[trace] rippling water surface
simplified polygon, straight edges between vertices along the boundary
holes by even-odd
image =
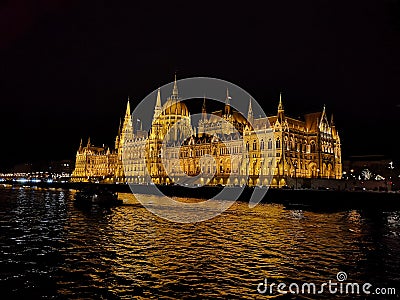
[[[265,299],[273,297],[257,293],[257,285],[266,278],[272,283],[311,282],[320,283],[335,279],[338,271],[345,271],[352,282],[369,282],[382,287],[398,287],[400,279],[400,212],[358,211],[349,211],[330,213],[295,210],[285,210],[281,205],[263,204],[249,210],[247,203],[236,203],[222,215],[208,221],[192,224],[171,223],[152,214],[135,201],[132,195],[124,194],[120,195],[129,205],[107,209],[95,206],[87,208],[78,207],[73,203],[74,191],[0,188],[0,272],[1,296],[10,299],[20,298],[69,299]],[[319,298],[331,299],[335,296],[346,299],[343,295],[321,294]],[[399,295],[388,298],[396,299]]]

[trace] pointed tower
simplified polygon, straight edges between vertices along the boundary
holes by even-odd
[[[156,102],[154,110],[153,121],[154,122],[162,112],[161,97],[160,87],[159,89],[158,87]]]
[[[205,96],[204,96],[202,108],[202,120],[203,122],[207,120],[206,104],[206,100]]]
[[[123,153],[127,143],[133,140],[133,130],[131,114],[129,97],[128,96],[127,106],[125,115],[124,119],[118,140],[119,140],[116,151],[117,151],[117,156],[118,158],[116,168],[115,176],[115,180],[118,182],[122,182],[125,180],[125,176],[122,162],[123,158]]]
[[[89,136],[87,144],[85,148],[83,148],[83,153],[85,153],[85,154],[90,152],[91,142],[90,138]]]
[[[329,125],[326,113],[326,107],[324,103],[323,109],[319,122],[319,129],[324,132],[329,129]]]
[[[115,149],[119,152],[123,145],[125,138],[125,134],[129,125],[132,127],[131,117],[130,104],[130,100],[128,95],[128,97],[126,111],[123,123],[121,119],[120,118],[120,123],[115,143]],[[130,128],[132,132],[133,132],[133,128]]]
[[[128,96],[127,106],[125,115],[124,120],[122,124],[122,127],[120,131],[120,142],[122,142],[123,143],[126,138],[126,134],[129,132],[130,133],[132,132],[133,134],[132,122],[130,106],[130,101]]]
[[[165,114],[177,114],[178,112],[178,106],[176,105],[179,101],[179,96],[177,83],[176,74],[175,75],[174,82],[172,92],[172,94],[168,97],[163,109],[162,113]]]
[[[79,150],[78,148],[78,152],[79,154],[82,150],[82,142],[83,142],[81,137],[80,141]]]
[[[284,110],[282,100],[282,93],[280,93],[278,108],[278,118],[282,125],[282,121],[284,117]]]
[[[175,73],[174,84],[171,98],[176,99],[174,100],[178,99],[178,91],[177,82],[176,75]]]
[[[204,135],[205,131],[205,125],[208,121],[206,107],[206,99],[205,94],[203,100],[202,109],[201,118],[198,123],[197,134],[198,136],[203,135]],[[192,131],[195,133],[196,133],[196,131]]]
[[[332,135],[335,139],[337,135],[336,125],[335,127],[334,116],[332,112],[331,116],[330,125],[332,133]]]
[[[125,116],[125,120],[128,116],[129,119],[131,115],[130,104],[130,100],[128,95],[127,106]]]
[[[119,128],[118,126],[118,131],[115,141],[115,148],[113,148],[117,150],[119,147],[120,138],[122,129],[122,121],[120,117]]]
[[[250,121],[250,124],[253,124],[254,120],[253,112],[252,107],[252,101],[250,97],[249,101],[248,114],[247,119],[249,123]]]
[[[119,121],[118,134],[119,136],[121,134],[122,126],[122,120],[120,117]]]
[[[226,94],[226,98],[225,103],[224,114],[226,117],[230,115],[231,114],[231,110],[230,103],[231,98],[229,94],[229,90],[227,87]]]

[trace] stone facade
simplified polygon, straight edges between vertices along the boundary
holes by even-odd
[[[205,99],[203,105],[201,118],[197,125],[192,127],[190,114],[186,105],[180,101],[176,79],[172,93],[163,106],[160,90],[158,90],[151,129],[147,133],[138,128],[133,128],[129,100],[123,123],[120,127],[113,150],[90,146],[90,141],[86,147],[80,146],[76,159],[76,168],[73,174],[73,181],[88,181],[92,178],[113,182],[124,182],[142,184],[152,182],[156,184],[183,184],[187,182],[199,184],[244,185],[269,185],[277,187],[286,186],[289,178],[315,178],[340,179],[342,175],[341,150],[340,138],[332,117],[328,120],[325,108],[320,112],[307,114],[301,119],[292,118],[285,115],[281,96],[276,115],[262,118],[253,117],[252,102],[250,98],[247,118],[231,107],[228,89],[224,108],[208,114]]]

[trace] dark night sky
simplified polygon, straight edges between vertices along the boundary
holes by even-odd
[[[398,158],[396,147],[399,132],[398,119],[400,108],[400,0],[302,1],[269,1],[232,3],[223,1],[165,1],[162,5],[152,1],[131,1],[129,5],[107,1],[14,0],[0,2],[0,97],[1,101],[0,120],[2,143],[0,154],[0,170],[21,162],[56,159],[73,159],[81,137],[91,136],[94,144],[112,143],[128,96],[136,103],[156,88],[171,81],[176,71],[178,78],[205,76],[220,78],[239,85],[255,97],[268,114],[275,114],[279,92],[283,90],[286,113],[293,116],[318,110],[326,103],[328,113],[334,112],[337,126],[341,134],[344,155],[383,154]]]

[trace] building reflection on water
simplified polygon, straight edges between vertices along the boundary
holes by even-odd
[[[237,202],[227,211],[218,217],[201,223],[187,224],[172,223],[153,215],[136,202],[132,195],[125,194],[121,195],[129,205],[108,209],[97,207],[81,208],[73,205],[73,191],[17,189],[0,189],[0,224],[3,234],[1,238],[1,272],[6,296],[15,297],[40,296],[74,298],[99,298],[116,299],[133,296],[145,298],[162,298],[179,299],[187,297],[212,298],[232,298],[253,299],[257,297],[257,283],[266,278],[276,282],[324,282],[335,277],[337,272],[344,271],[354,283],[367,281],[379,286],[394,287],[400,278],[399,264],[400,232],[399,212],[359,211],[331,212],[315,212],[296,210],[285,210],[281,205],[265,204],[249,209],[246,203]],[[329,299],[330,294],[321,296]],[[192,199],[179,199],[186,202]]]

